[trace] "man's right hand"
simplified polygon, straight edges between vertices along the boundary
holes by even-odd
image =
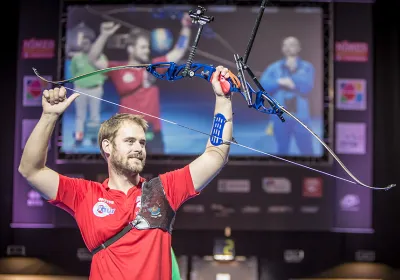
[[[114,34],[120,27],[120,24],[116,24],[113,22],[103,22],[101,25],[100,29],[100,33],[103,35],[110,36]]]
[[[61,115],[66,109],[80,94],[76,93],[73,93],[68,99],[66,96],[66,89],[63,87],[59,88],[55,88],[50,90],[44,90],[42,99],[43,113],[57,116]]]

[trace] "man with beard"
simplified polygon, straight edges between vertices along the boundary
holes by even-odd
[[[67,99],[65,88],[44,91],[42,100],[43,112],[41,118],[31,134],[25,146],[19,168],[20,174],[50,203],[67,211],[75,218],[87,248],[94,254],[91,265],[90,280],[105,279],[133,280],[149,279],[170,280],[172,276],[171,249],[171,235],[176,212],[184,202],[198,195],[221,170],[228,161],[229,144],[226,140],[232,140],[232,106],[230,93],[224,94],[221,85],[230,77],[237,80],[229,70],[219,65],[214,73],[211,80],[216,97],[212,133],[202,154],[191,163],[183,167],[160,175],[149,181],[140,176],[146,162],[146,131],[148,127],[147,121],[141,116],[124,113],[113,116],[102,124],[98,136],[100,150],[108,165],[109,178],[102,183],[76,178],[72,178],[59,174],[46,166],[48,143],[58,118],[80,94],[74,93]]]
[[[120,113],[130,113],[129,107],[133,107],[137,110],[142,111],[146,110],[147,113],[160,118],[160,104],[159,88],[153,84],[152,76],[143,68],[126,68],[121,70],[109,72],[108,74],[116,89],[120,97]],[[179,37],[174,47],[169,52],[164,55],[159,57],[151,58],[150,41],[150,37],[148,33],[140,29],[132,29],[127,38],[126,49],[127,59],[123,61],[108,61],[108,67],[114,67],[128,65],[133,65],[164,62],[177,62],[182,59],[188,49],[191,32],[191,17],[185,13],[181,20],[182,26]],[[153,137],[149,143],[148,149],[155,153],[164,153],[164,145],[161,132],[161,123],[159,119],[145,116],[146,121],[150,124]],[[93,46],[94,57],[100,56],[108,39],[118,28],[114,28],[114,23],[107,23],[108,29],[102,30],[97,41]],[[161,73],[162,69],[157,72]]]

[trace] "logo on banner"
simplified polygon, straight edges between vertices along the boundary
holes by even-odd
[[[249,193],[251,188],[250,180],[233,179],[227,180],[229,179],[220,179],[222,180],[218,180],[218,192],[227,193]]]
[[[21,54],[22,58],[27,59],[36,59],[40,58],[49,59],[54,57],[55,55],[55,40],[51,39],[42,39],[30,38],[32,39],[27,39],[23,40],[22,52]]]
[[[343,154],[357,154],[361,155],[366,153],[366,123],[336,123],[336,152]]]
[[[302,206],[300,209],[301,212],[307,214],[314,214],[318,213],[320,209],[319,208],[318,206]]]
[[[187,204],[183,206],[183,212],[190,213],[204,213],[205,211],[204,205],[198,204]]]
[[[262,186],[263,190],[267,193],[276,194],[286,194],[291,193],[292,189],[292,187],[291,183],[288,178],[278,177],[266,177],[262,179]]]
[[[299,263],[303,261],[304,260],[305,254],[304,250],[285,250],[284,253],[284,259],[286,263]]]
[[[215,213],[215,217],[227,217],[236,212],[235,209],[229,206],[220,204],[212,204],[210,208]]]
[[[310,197],[314,198],[318,197],[322,197],[323,193],[322,186],[323,188],[323,182],[322,178],[317,177],[315,178],[304,178],[303,183],[303,191],[302,193],[304,197]]]
[[[42,207],[44,203],[40,194],[37,192],[33,190],[30,190],[27,195],[28,195],[27,204],[28,207]]]
[[[376,256],[375,251],[369,250],[359,250],[355,252],[355,259],[356,261],[365,262],[374,262],[376,258]]]
[[[340,206],[342,211],[346,211],[355,212],[359,211],[360,203],[360,199],[358,195],[354,194],[346,194],[340,201]]]
[[[22,43],[22,51],[21,56],[26,59],[31,58],[52,58],[54,57],[56,42],[52,39],[40,39],[33,38],[29,39],[25,39]]]
[[[335,57],[336,61],[353,62],[367,62],[368,60],[368,55],[369,51],[368,44],[364,42],[350,42],[345,40],[345,41],[336,42],[335,45]]]
[[[274,213],[278,214],[291,213],[293,212],[293,207],[284,205],[272,205],[274,206],[269,206],[267,210],[268,213]]]
[[[242,213],[245,214],[257,214],[261,212],[261,211],[260,207],[256,206],[244,206],[241,210]]]
[[[24,76],[23,79],[23,106],[41,106],[42,104],[42,93],[45,89],[49,89],[51,85],[47,84],[36,76],[32,76],[28,75],[30,76]],[[44,76],[45,79],[52,80],[52,76]]]
[[[336,108],[344,110],[366,110],[366,80],[362,79],[338,79],[336,85]]]

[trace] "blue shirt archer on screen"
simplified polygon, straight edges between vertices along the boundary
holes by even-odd
[[[266,91],[272,96],[283,106],[307,125],[311,120],[309,104],[309,95],[314,87],[315,73],[315,67],[309,62],[304,60],[298,56],[300,49],[300,43],[295,37],[288,37],[283,42],[282,50],[285,56],[285,58],[279,60],[269,65],[260,78],[260,82]],[[290,117],[286,117],[286,122],[282,123],[278,118],[272,118],[270,123],[273,127],[273,134],[276,138],[278,154],[283,155],[289,155],[289,146],[292,135],[300,151],[301,155],[313,155],[312,136],[303,127]]]

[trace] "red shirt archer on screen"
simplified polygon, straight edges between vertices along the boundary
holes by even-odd
[[[149,79],[150,74],[144,68],[129,68],[115,71],[108,73],[120,97],[120,113],[136,113],[128,108],[130,108],[150,114],[156,117],[160,117],[160,99],[158,87],[154,86]],[[166,55],[150,59],[150,39],[148,34],[139,29],[135,29],[130,32],[127,42],[127,61],[109,61],[109,67],[140,64],[164,62],[176,62],[182,59],[186,53],[191,32],[190,28],[191,24],[191,20],[189,15],[185,14],[181,20],[182,27],[179,38],[173,49],[169,51]],[[157,135],[161,129],[161,121],[156,118],[145,116],[145,118],[152,126],[153,132]],[[161,68],[157,71],[161,73]]]

